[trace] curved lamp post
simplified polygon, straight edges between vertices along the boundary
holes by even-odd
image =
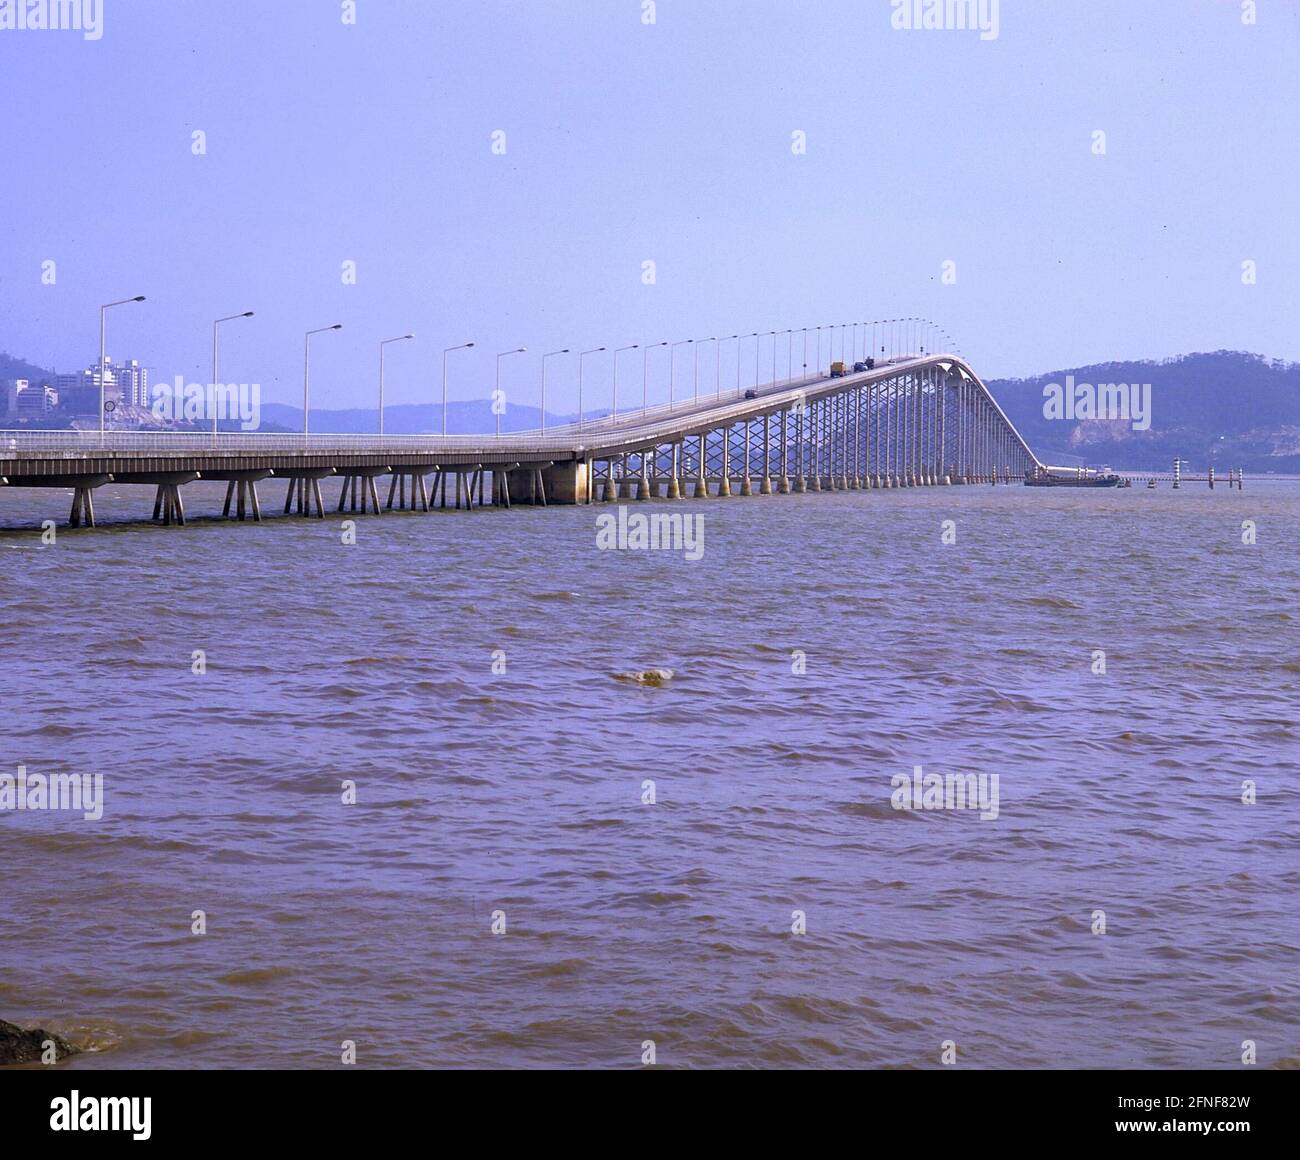
[[[541,418],[541,431],[545,433],[546,415],[546,363],[547,359],[570,353],[569,347],[557,351],[544,354],[542,360]]]
[[[617,358],[618,354],[631,350],[639,349],[639,344],[633,344],[620,348],[616,348],[613,355],[613,375],[611,420],[617,420],[617,377],[618,363]]]
[[[442,353],[442,435],[447,436],[448,395],[447,388],[447,354],[453,351],[473,348],[475,344],[471,341],[454,346],[445,348]]]
[[[254,316],[254,311],[247,311],[242,313],[221,318],[213,321],[213,345],[211,390],[213,415],[213,426],[212,430],[214,447],[218,433],[218,411],[216,395],[220,381],[219,373],[219,325],[223,322],[243,318],[249,318]]]
[[[342,324],[333,324],[335,325],[320,328],[306,332],[304,344],[304,393],[303,416],[303,435],[305,444],[309,431],[309,361],[310,339],[313,335],[330,331],[336,331],[342,328]]]
[[[607,348],[603,346],[580,352],[579,369],[578,414],[578,427],[580,428],[584,425],[583,402],[583,370],[585,357],[590,354],[604,352]]]
[[[384,433],[384,347],[390,343],[414,338],[414,334],[410,333],[381,341],[379,345],[380,356],[379,373],[379,436],[382,440]]]
[[[105,433],[105,405],[106,401],[105,392],[106,370],[105,337],[106,332],[105,323],[105,313],[107,309],[125,304],[142,302],[146,300],[143,295],[134,297],[105,304],[100,307],[99,379],[100,393],[99,417],[100,431],[100,445],[104,445]]]
[[[496,357],[496,372],[493,405],[495,411],[496,427],[495,435],[499,438],[501,433],[500,427],[501,419],[501,410],[496,410],[500,388],[501,359],[516,354],[525,353],[527,348],[521,347],[504,352],[498,353]]]
[[[644,348],[643,365],[643,417],[648,409],[648,361],[650,350],[661,347],[665,347],[670,344],[666,341],[653,344],[649,344]]]

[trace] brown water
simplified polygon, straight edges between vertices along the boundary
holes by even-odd
[[[353,1039],[359,1066],[638,1065],[645,1039],[666,1065],[939,1066],[942,1041],[955,1040],[961,1066],[1239,1066],[1242,1040],[1256,1041],[1261,1067],[1300,1065],[1296,678],[1300,672],[1300,487],[1248,483],[1246,490],[1067,491],[974,487],[684,502],[671,510],[705,514],[705,553],[596,551],[593,508],[358,517],[358,544],[342,545],[338,517],[312,522],[276,516],[261,526],[195,521],[185,529],[118,524],[38,542],[40,519],[66,516],[66,493],[0,492],[5,704],[0,771],[103,773],[106,812],[98,823],[68,812],[0,812],[0,1018],[52,1027],[95,1050],[70,1068],[330,1067]],[[919,764],[927,771],[999,774],[1000,816],[892,809],[890,778]],[[109,486],[98,494],[101,522],[147,515],[150,492]],[[191,516],[219,510],[221,487],[187,486]],[[618,678],[651,667],[674,671],[659,687]],[[1241,520],[1257,521],[1259,544],[1241,544]],[[358,804],[339,801],[344,779],[357,782]],[[941,544],[942,520],[956,521],[957,544]],[[1257,782],[1257,805],[1241,804],[1244,779]],[[1107,675],[1093,674],[1093,649],[1106,650]],[[206,651],[207,674],[190,672],[194,649]],[[200,908],[209,933],[189,933]]]

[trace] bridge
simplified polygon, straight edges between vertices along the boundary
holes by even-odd
[[[94,492],[107,483],[154,487],[153,519],[167,525],[186,523],[182,487],[196,479],[227,482],[223,517],[262,520],[258,482],[285,479],[284,513],[323,519],[326,508],[320,481],[341,478],[337,511],[381,512],[377,480],[388,477],[387,509],[429,510],[433,506],[466,507],[591,503],[604,501],[725,497],[861,489],[1010,482],[1040,463],[975,372],[959,354],[903,354],[865,370],[834,376],[827,370],[798,377],[539,431],[466,436],[420,435],[395,436],[123,431],[0,431],[0,487],[73,489],[70,526],[95,526]]]

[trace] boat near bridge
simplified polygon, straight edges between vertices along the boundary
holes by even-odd
[[[1105,469],[1099,470],[1084,468],[1066,468],[1043,465],[1035,465],[1026,471],[1025,486],[1042,487],[1080,487],[1097,488],[1127,486],[1128,482],[1118,475]]]

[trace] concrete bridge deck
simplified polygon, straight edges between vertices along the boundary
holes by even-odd
[[[255,483],[270,477],[290,480],[284,510],[324,516],[319,480],[343,476],[345,502],[379,511],[375,477],[390,475],[389,508],[399,490],[403,508],[409,479],[411,506],[430,506],[426,477],[434,476],[434,496],[446,505],[448,480],[455,478],[455,506],[483,503],[485,480],[491,476],[493,504],[593,502],[601,498],[679,498],[688,468],[698,496],[731,494],[730,479],[740,478],[742,494],[752,494],[751,478],[760,475],[760,493],[954,482],[1020,475],[1037,460],[970,367],[958,355],[932,354],[899,357],[868,371],[832,378],[825,372],[744,391],[733,390],[541,431],[507,432],[494,436],[288,434],[130,431],[0,431],[0,486],[73,488],[72,524],[94,522],[93,491],[107,483],[155,486],[154,516],[166,523],[185,521],[180,487],[197,479],[227,481],[227,504],[243,519],[246,497],[254,519],[262,518]]]

